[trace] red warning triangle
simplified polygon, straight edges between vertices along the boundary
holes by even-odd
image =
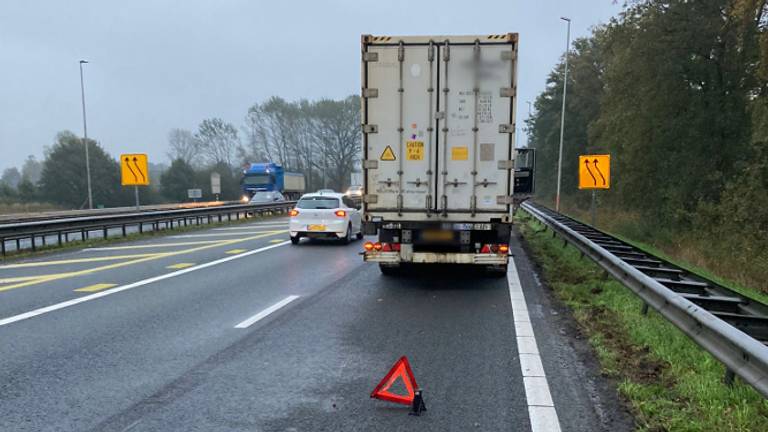
[[[418,389],[416,381],[406,356],[402,356],[392,367],[383,379],[379,383],[373,391],[370,397],[411,406],[414,398],[414,389]],[[406,396],[390,392],[389,390],[399,377],[402,379],[408,395]]]

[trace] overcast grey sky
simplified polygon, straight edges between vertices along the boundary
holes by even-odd
[[[142,0],[120,1],[96,0],[3,0],[0,9],[0,169],[21,164],[28,154],[43,157],[43,147],[52,144],[56,132],[67,129],[82,135],[78,59],[88,59],[85,76],[89,135],[99,141],[114,157],[122,152],[146,152],[153,162],[166,162],[167,132],[174,127],[195,130],[200,120],[216,116],[240,126],[249,106],[276,94],[287,99],[340,98],[360,91],[359,44],[361,34],[401,35],[420,34],[478,34],[519,32],[520,54],[518,112],[522,121],[527,113],[526,100],[531,100],[544,88],[546,77],[564,50],[566,25],[559,16],[572,17],[572,37],[588,35],[589,28],[620,12],[620,5],[611,0],[474,1],[434,0],[387,1],[347,0],[282,1],[238,0]]]

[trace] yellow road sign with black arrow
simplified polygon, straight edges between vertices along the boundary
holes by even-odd
[[[579,155],[579,189],[610,189],[610,155]]]
[[[123,154],[120,156],[121,166],[121,184],[124,186],[146,186],[150,184],[148,168],[148,158],[146,154]]]

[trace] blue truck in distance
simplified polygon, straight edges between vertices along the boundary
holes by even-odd
[[[267,191],[279,191],[284,195],[287,200],[296,200],[305,192],[305,182],[304,175],[300,173],[285,172],[281,165],[271,162],[265,163],[252,163],[243,170],[243,176],[241,179],[241,186],[243,193],[243,201],[249,200],[256,192]]]

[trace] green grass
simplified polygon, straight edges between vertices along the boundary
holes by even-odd
[[[561,240],[551,238],[551,231],[542,232],[543,227],[521,211],[517,221],[535,259],[542,269],[544,279],[559,299],[572,310],[574,318],[585,333],[600,361],[603,372],[617,380],[619,392],[625,397],[635,416],[639,431],[768,431],[768,401],[753,389],[737,379],[733,387],[728,387],[723,381],[725,370],[723,366],[658,314],[651,310],[646,316],[641,313],[642,301],[620,283],[606,276],[605,272],[572,247],[563,248]]]
[[[171,229],[161,229],[157,231],[146,231],[142,233],[132,233],[128,234],[124,237],[117,234],[106,239],[101,238],[97,238],[85,240],[75,240],[64,243],[61,245],[53,244],[49,244],[45,246],[38,246],[36,252],[26,248],[20,252],[9,252],[4,258],[0,255],[0,262],[12,259],[27,258],[27,257],[44,255],[50,253],[82,248],[98,247],[149,238],[158,237],[208,229],[228,225],[240,224],[245,223],[268,219],[284,215],[278,214],[264,216],[256,216],[229,221],[213,222],[210,224],[190,225],[183,227],[175,227]]]

